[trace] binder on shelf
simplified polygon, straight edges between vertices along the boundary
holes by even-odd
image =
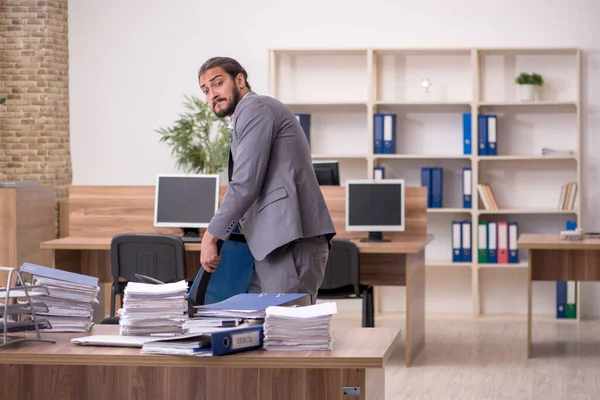
[[[478,115],[478,155],[488,155],[488,132],[487,119],[485,115]]]
[[[488,224],[488,254],[487,263],[498,263],[498,236],[497,223],[490,221]]]
[[[508,264],[508,225],[506,221],[501,221],[496,223],[498,228],[497,232],[498,241],[497,239],[498,245],[498,252],[497,250],[498,258],[498,264]]]
[[[295,115],[303,130],[306,136],[307,140],[310,146],[310,135],[311,115],[309,114],[295,114]]]
[[[464,113],[463,116],[463,155],[471,155],[472,153],[472,113]]]
[[[463,196],[463,208],[472,208],[472,172],[471,167],[465,167],[462,172],[463,176],[463,182],[462,186]]]
[[[556,284],[556,318],[561,319],[565,319],[566,317],[567,290],[567,282],[563,281],[557,281]]]
[[[396,151],[395,141],[396,137],[396,114],[382,113],[374,114],[374,153],[379,154],[394,154]]]
[[[430,208],[432,207],[432,199],[431,172],[431,168],[427,167],[423,167],[422,169],[421,167],[421,186],[427,188],[427,207]]]
[[[432,167],[431,170],[431,208],[443,208],[443,169],[439,167]]]
[[[568,281],[566,287],[567,285],[566,308],[566,319],[575,319],[577,314],[577,282],[573,281]]]
[[[462,262],[462,231],[461,222],[457,221],[452,221],[452,262]]]
[[[462,262],[472,262],[472,254],[471,225],[471,221],[461,221],[462,233],[462,239],[461,243],[462,249]]]
[[[488,223],[484,221],[480,221],[478,228],[478,264],[486,264],[488,261]]]
[[[497,155],[497,115],[486,115],[487,125],[487,130],[488,144],[487,148],[488,152],[488,155],[492,156],[493,155]]]
[[[384,167],[374,167],[374,179],[377,180],[381,180],[385,179],[385,174]]]
[[[518,222],[508,222],[508,248],[509,252],[508,257],[508,263],[519,263],[519,251],[517,247],[518,231]]]

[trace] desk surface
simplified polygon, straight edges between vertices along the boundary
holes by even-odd
[[[417,253],[433,239],[432,234],[425,237],[407,237],[400,240],[394,240],[390,242],[377,243],[375,242],[362,242],[358,239],[352,239],[352,242],[356,243],[362,253],[379,254],[398,254]],[[41,249],[64,250],[110,250],[110,244],[113,237],[66,237],[43,242],[40,245]],[[201,251],[201,243],[188,243],[184,243],[187,251]]]
[[[334,340],[334,351],[277,351],[255,350],[226,356],[212,357],[201,357],[141,354],[139,348],[84,346],[72,344],[69,339],[95,334],[118,334],[118,325],[95,325],[90,333],[46,333],[42,331],[42,339],[55,339],[57,343],[37,342],[21,342],[0,350],[0,364],[90,365],[157,366],[218,366],[241,367],[290,368],[383,368],[394,350],[401,335],[398,329],[390,328],[346,328],[332,329]]]
[[[537,250],[600,250],[600,239],[591,239],[589,238],[581,240],[561,240],[559,234],[521,234],[517,242],[517,247],[522,249]]]

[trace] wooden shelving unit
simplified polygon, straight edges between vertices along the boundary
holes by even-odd
[[[519,264],[478,264],[477,259],[478,221],[518,221],[520,233],[564,230],[565,220],[572,219],[582,226],[581,209],[582,190],[581,173],[581,55],[578,48],[457,48],[448,49],[274,49],[269,51],[269,92],[297,113],[311,113],[311,144],[314,159],[339,159],[342,184],[348,179],[371,178],[374,166],[385,166],[385,178],[404,178],[408,185],[420,185],[420,168],[426,166],[444,167],[444,208],[428,210],[428,220],[435,238],[428,247],[425,266],[435,268],[470,268],[472,272],[471,289],[472,314],[476,317],[490,316],[481,310],[485,292],[480,283],[486,271],[513,271],[527,268],[527,255],[521,251]],[[373,154],[373,115],[380,112],[391,112],[397,115],[396,154]],[[450,228],[449,219],[472,221],[473,263],[455,263],[451,261]],[[498,118],[498,156],[477,155],[478,114],[496,114]],[[521,102],[515,78],[521,72],[540,72],[545,82],[537,101]],[[473,179],[473,208],[462,209],[462,178],[459,174],[463,167],[471,167]],[[558,210],[561,185],[576,181],[578,189],[574,209]],[[485,210],[477,192],[478,183],[491,184],[500,206],[500,210]],[[462,113],[471,113],[472,138],[472,154],[463,154]],[[542,155],[542,149],[571,150],[572,154]],[[420,84],[426,77],[433,83],[427,96]],[[581,316],[580,287],[577,302],[577,320]]]

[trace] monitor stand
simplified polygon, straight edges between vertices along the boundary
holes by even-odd
[[[184,237],[200,237],[200,229],[198,228],[181,228]]]
[[[369,232],[368,237],[369,238],[364,238],[359,241],[362,242],[390,242],[390,240],[388,239],[383,239],[383,235],[382,232]]]

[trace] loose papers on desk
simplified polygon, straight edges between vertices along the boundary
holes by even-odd
[[[265,315],[265,310],[270,306],[287,306],[285,307],[308,305],[310,304],[310,295],[306,294],[292,293],[241,293],[220,302],[195,307],[196,310],[195,315],[199,317],[230,318],[257,319],[264,319]]]
[[[284,307],[274,306],[266,308],[266,315],[264,323],[264,349],[269,350],[283,350],[287,351],[296,350],[333,350],[333,338],[331,334],[330,323],[332,315],[337,313],[336,303],[332,302],[325,303],[302,307]]]
[[[36,314],[49,322],[52,327],[49,331],[60,332],[88,332],[93,325],[93,304],[98,302],[97,298],[99,293],[98,278],[90,276],[28,263],[24,263],[20,268],[20,272],[31,274],[33,278],[33,284],[45,287],[48,293],[35,296],[36,301],[44,303],[49,310],[46,312]],[[31,290],[35,292],[36,288]]]
[[[181,334],[183,322],[187,319],[187,302],[185,298],[187,287],[185,279],[177,282],[162,284],[152,284],[137,282],[128,282],[124,291],[123,308],[118,310],[120,331],[120,335],[146,335],[156,333],[174,333]]]

